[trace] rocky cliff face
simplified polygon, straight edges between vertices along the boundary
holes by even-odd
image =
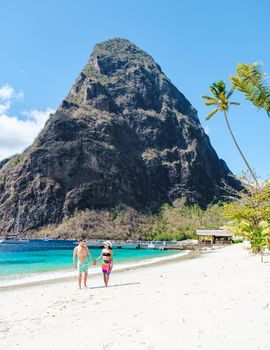
[[[158,65],[150,56],[128,41],[121,39],[113,39],[96,45],[89,61],[78,77],[70,92],[55,113],[51,115],[46,125],[31,147],[23,153],[1,163],[0,168],[0,230],[20,232],[38,228],[47,224],[60,222],[65,215],[71,215],[75,210],[109,208],[122,204],[138,209],[154,210],[164,203],[180,198],[190,204],[197,203],[204,206],[222,195],[223,180],[236,189],[239,185],[223,161],[218,158],[199,122],[196,111],[185,97],[169,80]]]

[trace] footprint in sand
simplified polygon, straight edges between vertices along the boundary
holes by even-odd
[[[0,325],[0,336],[4,336],[5,337],[8,333],[10,330],[11,329],[7,326],[9,325],[1,324]]]
[[[119,346],[116,342],[116,339],[114,339],[109,341],[105,343],[104,342],[102,349],[105,350],[119,350],[117,349],[121,350],[121,346],[120,348]]]

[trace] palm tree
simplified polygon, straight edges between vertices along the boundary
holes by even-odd
[[[248,65],[248,64],[241,63],[237,65],[237,75],[235,76],[231,75],[231,81],[234,88],[244,93],[246,99],[250,101],[259,109],[265,109],[269,118],[270,116],[270,87],[265,84],[266,76],[261,70],[261,66],[257,63],[252,64]]]
[[[208,96],[204,95],[202,98],[206,99],[205,106],[215,106],[217,107],[206,117],[206,121],[212,118],[218,111],[223,112],[227,126],[235,144],[248,169],[250,172],[257,186],[259,186],[257,179],[249,164],[236,140],[229,123],[227,115],[230,105],[240,105],[240,103],[230,101],[230,98],[233,93],[234,89],[233,88],[228,92],[226,92],[226,87],[224,81],[220,80],[216,83],[213,83],[210,87],[211,93],[212,91],[213,96]]]

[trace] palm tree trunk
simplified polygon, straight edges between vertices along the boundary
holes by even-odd
[[[252,176],[257,186],[259,187],[259,184],[257,179],[248,162],[240,148],[235,138],[229,123],[226,111],[224,111],[224,115],[227,126],[235,144],[239,152]]]

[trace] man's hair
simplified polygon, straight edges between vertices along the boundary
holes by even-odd
[[[78,242],[84,241],[85,239],[85,237],[81,237]]]

